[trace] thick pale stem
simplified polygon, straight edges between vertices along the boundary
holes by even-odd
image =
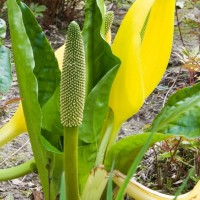
[[[100,139],[100,144],[96,158],[95,165],[95,166],[102,165],[104,160],[104,156],[105,158],[107,148],[113,133],[113,113],[110,111],[108,114],[106,121],[102,130],[102,134],[103,136],[101,140]]]
[[[36,160],[32,159],[24,163],[14,167],[4,169],[0,169],[0,181],[5,181],[17,178],[23,176],[36,170],[36,166],[35,161]]]
[[[99,148],[98,151],[95,163],[95,166],[102,165],[104,160],[105,154],[107,148],[108,142],[109,144],[109,139],[112,132],[112,130],[113,124],[111,123],[109,123],[105,132],[104,136],[102,140]]]
[[[78,181],[78,127],[64,127],[64,164],[66,192],[66,199],[69,200],[80,200],[79,196]]]
[[[88,178],[83,191],[81,198],[81,200],[100,200],[104,190],[105,190],[106,184],[107,186],[108,178],[109,176],[107,170],[106,172],[103,165],[97,167],[92,170],[90,176]]]
[[[116,141],[120,128],[122,124],[122,122],[119,122],[114,119],[112,127],[112,130],[109,140],[107,147],[106,154],[112,146],[112,145],[116,143]]]

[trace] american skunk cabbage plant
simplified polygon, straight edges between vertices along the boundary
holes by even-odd
[[[85,19],[82,32],[76,22],[71,22],[68,28],[65,44],[54,52],[29,8],[19,0],[7,0],[9,26],[11,35],[12,47],[19,86],[20,94],[22,100],[13,118],[0,129],[0,145],[4,144],[23,132],[28,131],[34,156],[34,160],[29,161],[16,167],[0,170],[0,180],[7,180],[32,171],[35,162],[45,197],[50,200],[61,199],[74,200],[78,199],[87,200],[112,199],[112,181],[121,188],[116,196],[117,200],[123,199],[123,195],[127,192],[132,197],[138,200],[158,199],[173,199],[174,197],[155,192],[135,182],[131,178],[142,156],[150,145],[168,138],[178,135],[186,137],[198,137],[200,132],[199,119],[200,115],[198,111],[200,94],[199,85],[181,90],[171,97],[164,108],[154,121],[148,132],[128,137],[116,142],[118,132],[123,122],[133,115],[138,112],[144,101],[159,83],[166,69],[170,55],[173,37],[175,0],[136,0],[131,7],[124,18],[112,44],[110,37],[111,33],[110,28],[113,17],[112,13],[106,12],[103,0],[94,0],[86,1],[85,8]],[[191,192],[177,197],[177,199],[190,199],[199,194],[198,184]]]

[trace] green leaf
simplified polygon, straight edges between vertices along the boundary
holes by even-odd
[[[58,67],[58,63],[53,50],[45,36],[40,26],[37,22],[34,16],[29,8],[23,3],[19,1],[18,4],[21,10],[22,14],[23,21],[26,31],[28,37],[30,41],[32,47],[35,64],[33,72],[37,79],[38,89],[38,100],[41,108],[44,106],[46,102],[48,102],[56,90],[60,83],[60,75],[61,73]],[[62,145],[60,139],[59,132],[54,133],[55,129],[50,131],[42,129],[37,139],[41,142],[42,147],[41,148],[45,151],[49,151],[47,158],[46,154],[44,160],[48,159],[49,165],[49,173],[52,177],[50,186],[51,198],[54,199],[58,192],[59,188],[62,171],[62,159],[60,159],[60,150],[62,149]],[[42,123],[46,125],[49,120],[47,111],[42,118]],[[37,148],[37,144],[36,141],[31,141],[33,148]],[[49,110],[57,109],[56,104]],[[54,146],[50,143],[56,138]],[[43,171],[47,164],[43,163],[43,169],[40,171]],[[44,185],[45,189],[49,189],[47,185]],[[45,138],[41,136],[41,132]],[[53,163],[54,159],[57,162]],[[51,101],[48,103],[51,104]],[[59,120],[59,118],[56,119]],[[44,139],[47,138],[47,140]]]
[[[50,47],[39,26],[33,17],[29,9],[19,1],[12,0],[8,0],[8,15],[13,51],[14,58],[16,66],[17,77],[19,85],[20,95],[23,100],[22,103],[30,139],[41,182],[46,199],[49,199],[49,189],[50,191],[50,195],[52,199],[56,199],[60,186],[60,181],[63,168],[62,157],[58,154],[53,153],[46,151],[40,139],[42,119],[41,107],[53,94],[59,83],[60,72],[56,64],[57,64],[52,48]],[[38,89],[40,94],[38,100]],[[49,181],[51,176],[51,185]],[[22,11],[23,13],[23,19],[22,16]],[[44,95],[44,98],[41,96]],[[39,99],[40,105],[38,102]]]
[[[96,157],[95,153],[90,153],[96,151],[96,146],[93,144],[87,144],[89,145],[79,146],[78,153],[78,172],[79,176],[80,192],[82,192],[85,184],[90,174],[91,170],[94,166],[95,161]]]
[[[153,129],[157,132],[160,132],[166,134],[180,135],[189,138],[199,137],[200,135],[200,111],[199,113],[200,105],[200,83],[197,84],[191,87],[185,88],[177,92],[170,97],[165,106],[162,110],[153,121],[150,131]]]
[[[44,5],[40,5],[36,7],[35,10],[36,12],[41,13],[39,12],[43,12],[48,8]]]
[[[87,75],[87,83],[86,90],[88,95],[92,89],[105,74],[113,67],[117,65],[119,65],[119,59],[114,56],[111,51],[111,49],[109,45],[102,37],[103,34],[104,36],[104,29],[105,25],[103,20],[104,18],[104,1],[102,0],[89,0],[91,1],[86,1],[85,12],[85,21],[83,31],[83,36],[85,48],[86,57]]]
[[[41,28],[38,24],[34,16],[31,11],[24,3],[20,2],[19,3],[23,18],[23,22],[33,50],[34,58],[35,62],[34,73],[37,78],[38,84],[38,99],[41,106],[43,106],[47,100],[51,97],[56,89],[59,85],[60,81],[60,75],[61,73],[58,67],[57,59],[56,58],[53,50],[45,36],[44,33]]]
[[[84,25],[83,34],[86,55],[87,77],[88,77],[87,82],[90,85],[87,85],[87,95],[85,107],[84,112],[84,119],[82,124],[79,130],[79,176],[80,186],[81,190],[82,190],[91,170],[94,166],[99,144],[100,135],[102,127],[108,111],[108,104],[110,89],[120,63],[119,59],[115,57],[112,53],[110,46],[105,42],[101,35],[104,35],[104,24],[103,20],[104,16],[104,1],[100,0],[92,0],[90,1],[86,1],[85,14],[85,21]]]
[[[52,96],[43,107],[42,109],[43,117],[42,130],[42,134],[51,145],[55,148],[60,151],[62,151],[61,135],[62,137],[63,135],[63,125],[61,124],[60,115],[60,87],[58,87]],[[47,146],[45,145],[48,149],[49,148],[47,144]],[[54,151],[52,152],[56,152],[58,151]]]
[[[65,177],[63,172],[61,182],[60,192],[60,196],[59,200],[66,200],[66,196],[65,185]]]
[[[59,147],[57,147],[57,148],[48,141],[44,136],[40,135],[40,138],[41,142],[47,151],[55,153],[57,153],[61,154],[63,152],[59,151]],[[52,139],[54,138],[53,136]]]
[[[6,30],[7,26],[6,28],[6,22],[2,19],[0,17],[0,38],[5,38],[6,34]]]
[[[113,80],[114,79],[118,69],[118,67],[115,67],[109,71],[99,82],[93,89],[89,95],[86,101],[83,118],[83,122],[79,129],[79,139],[84,142],[87,143],[95,143],[98,147],[98,143],[103,124],[107,114],[108,110],[108,105],[109,95]]]
[[[119,170],[123,173],[126,174],[128,171],[132,163],[133,163],[139,152],[144,145],[151,133],[141,133],[143,134],[139,134],[127,137],[121,140],[112,146],[107,155],[105,159],[104,166],[105,164],[105,169],[109,171],[112,165],[114,159],[115,161],[115,169]],[[170,135],[166,135],[158,133],[154,133],[151,140],[150,145],[149,143],[150,146],[157,142],[164,140],[170,137],[173,137]]]
[[[3,46],[0,46],[0,93],[6,93],[9,89],[11,85],[12,81],[12,74],[10,58],[10,50],[7,48]]]
[[[89,175],[92,168],[94,167],[99,144],[100,134],[108,109],[108,101],[110,88],[118,68],[116,67],[107,73],[91,92],[87,99],[84,114],[83,122],[79,130],[79,173],[80,185],[83,190],[83,188],[85,183]]]
[[[108,183],[107,190],[106,200],[112,200],[113,198],[112,199],[113,195],[113,191],[112,190],[113,186],[112,182],[114,167],[115,161],[113,161],[112,165],[112,169],[111,167],[109,177]]]
[[[25,30],[21,13],[21,11],[16,1],[12,0],[7,0],[8,12],[8,16],[11,36],[13,52],[16,69],[18,81],[19,85],[20,95],[23,100],[22,103],[25,117],[29,134],[36,163],[42,183],[45,194],[47,194],[48,188],[48,174],[45,168],[47,161],[45,157],[45,152],[43,149],[38,136],[40,134],[41,118],[41,111],[40,106],[38,102],[37,95],[37,81],[35,76],[33,73],[33,69],[35,65],[34,60],[32,48],[28,37]]]

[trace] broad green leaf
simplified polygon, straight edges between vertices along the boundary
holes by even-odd
[[[21,10],[22,14],[23,22],[32,47],[35,62],[35,66],[33,71],[37,79],[38,87],[38,100],[41,107],[50,99],[58,87],[60,82],[60,71],[58,67],[58,63],[53,50],[45,36],[40,26],[37,22],[35,18],[29,8],[22,2],[18,1],[18,4]],[[53,164],[53,161],[51,161],[49,173],[56,177],[54,181],[53,177],[50,187],[51,187],[51,194],[52,198],[57,195],[59,188],[60,180],[62,172],[62,169],[57,169],[64,164],[62,164],[62,159],[59,159],[60,155],[51,152],[47,161],[56,159],[58,161]],[[50,138],[57,138],[56,146],[58,150],[61,150],[60,140],[58,140],[58,135],[53,132],[49,132],[42,129],[43,136],[49,137],[47,141],[40,140],[42,136],[40,134],[38,140],[43,141],[42,144],[44,149],[50,151],[45,144],[47,144]],[[46,115],[41,119],[44,124]],[[31,142],[34,146],[37,144]],[[56,150],[51,150],[56,153]],[[53,149],[54,145],[53,147],[49,149]],[[56,105],[54,109],[56,109]],[[47,120],[48,122],[48,117]]]
[[[10,50],[7,48],[3,46],[0,46],[0,93],[6,93],[9,89],[11,85],[12,81],[12,73],[11,69],[10,54]]]
[[[66,196],[65,185],[65,177],[63,172],[62,176],[60,190],[60,195],[59,200],[66,200]]]
[[[37,81],[35,76],[33,73],[33,69],[35,65],[34,60],[32,48],[28,37],[25,30],[21,13],[21,11],[16,1],[12,0],[7,0],[8,13],[8,17],[10,29],[12,44],[14,58],[16,69],[18,81],[19,85],[20,95],[23,100],[22,103],[26,121],[34,155],[41,180],[45,194],[47,194],[48,186],[48,174],[44,167],[47,161],[45,157],[45,152],[43,149],[38,136],[40,134],[41,118],[41,110],[37,98]]]
[[[52,96],[43,107],[42,109],[43,117],[42,130],[42,134],[51,145],[55,148],[60,151],[62,151],[61,136],[63,136],[63,125],[61,124],[60,117],[60,87],[58,87]]]
[[[53,143],[52,140],[55,138],[53,137],[49,139],[51,140],[49,141],[48,142],[49,137],[45,138],[45,136],[42,136],[45,135],[46,133],[48,137],[51,133],[44,131],[44,133],[42,133],[44,134],[39,136],[41,137],[40,138],[41,142],[47,151],[55,153],[57,153],[61,154],[63,152],[59,149],[61,149],[61,144],[57,146],[56,145],[52,145],[50,142],[51,141]]]
[[[82,192],[85,184],[89,176],[92,169],[93,169],[96,157],[96,154],[90,152],[96,152],[96,145],[94,144],[86,144],[83,146],[79,146],[78,153],[78,172],[79,176],[80,192]]]
[[[100,135],[108,110],[108,106],[109,94],[110,90],[113,80],[114,79],[118,69],[118,67],[115,67],[109,71],[98,83],[93,89],[87,98],[86,101],[84,112],[83,122],[79,130],[79,139],[84,142],[87,143],[95,143],[98,149]]]
[[[100,141],[100,135],[101,131],[108,109],[108,102],[109,92],[113,79],[114,78],[118,68],[116,67],[112,69],[99,81],[99,82],[91,92],[87,99],[85,108],[84,113],[84,119],[82,124],[79,130],[79,170],[80,184],[82,189],[90,173],[91,169],[95,166],[95,162],[99,146]]]
[[[6,34],[6,22],[2,19],[0,17],[0,39],[3,38],[5,38]]]
[[[42,117],[40,105],[38,102],[38,83],[37,79],[33,71],[36,69],[43,71],[41,74],[38,71],[39,81],[46,80],[44,77],[47,77],[49,68],[37,68],[35,64],[38,62],[45,64],[44,60],[40,60],[40,58],[36,56],[34,52],[33,53],[34,48],[31,43],[33,40],[37,45],[35,47],[40,47],[40,41],[44,46],[46,45],[43,39],[43,33],[41,33],[37,27],[36,21],[32,21],[29,19],[33,19],[30,15],[29,10],[23,8],[23,19],[22,16],[21,5],[20,1],[12,0],[8,0],[8,16],[10,28],[13,51],[14,59],[15,60],[17,76],[19,85],[20,95],[22,99],[22,103],[27,126],[30,139],[39,174],[44,193],[46,198],[48,199],[49,193],[49,187],[50,189],[50,194],[52,199],[55,199],[57,195],[59,190],[60,180],[62,172],[62,159],[60,159],[59,155],[49,153],[45,150],[43,145],[40,140]],[[40,52],[46,59],[53,63],[54,61],[49,58],[46,54],[51,54],[51,49],[46,48],[45,53]],[[31,36],[27,34],[28,30],[26,30],[24,26],[24,21],[26,17],[30,24],[25,25],[30,28]],[[50,73],[52,76],[55,75],[55,78],[51,80],[57,80],[57,75],[55,71]],[[52,177],[50,186],[49,183],[49,176]],[[34,38],[35,34],[34,33],[35,29],[38,37]],[[52,95],[55,89],[49,93],[47,93]],[[43,99],[39,102],[42,104],[44,102]],[[35,63],[34,59],[38,59]],[[41,87],[42,84],[39,84],[39,87]],[[39,75],[45,75],[40,77]],[[47,100],[50,96],[49,97],[44,99]],[[57,87],[53,84],[55,88]],[[44,88],[44,82],[43,85]]]
[[[131,165],[134,161],[139,152],[144,145],[151,133],[141,133],[143,134],[139,134],[127,137],[123,139],[122,139],[111,147],[105,159],[104,166],[105,164],[105,169],[109,171],[111,168],[114,159],[115,161],[115,169],[119,170],[123,173],[126,174],[129,169]],[[173,135],[167,135],[158,133],[154,133],[152,137],[151,141],[149,145],[152,145],[157,142],[167,139]]]
[[[38,83],[38,99],[41,106],[43,106],[47,100],[51,97],[56,89],[59,85],[60,81],[60,71],[58,67],[58,63],[53,50],[45,36],[40,26],[37,22],[34,16],[31,11],[24,3],[20,2],[19,1],[19,6],[21,10],[23,18],[23,22],[33,50],[34,58],[35,62],[34,73],[36,75]]]
[[[102,0],[89,0],[91,1],[86,1],[85,10],[85,21],[83,29],[83,36],[85,48],[86,58],[86,63],[87,69],[86,67],[87,79],[86,91],[87,95],[88,95],[92,89],[105,74],[113,67],[119,64],[119,60],[113,55],[112,54],[109,44],[103,39],[104,32],[103,30],[105,25],[102,23],[104,23],[103,18],[104,20],[104,1]]]
[[[108,111],[108,106],[109,94],[111,86],[120,62],[116,57],[112,54],[110,46],[105,42],[101,35],[101,32],[104,33],[102,26],[103,21],[102,20],[104,16],[103,9],[104,11],[104,5],[102,0],[96,1],[92,0],[86,2],[85,17],[85,22],[84,26],[83,33],[86,55],[86,60],[88,81],[90,82],[87,89],[87,94],[90,94],[87,98],[84,113],[84,118],[83,123],[79,130],[79,166],[80,188],[83,189],[85,183],[89,175],[91,170],[94,166],[97,153],[98,149],[100,134],[104,121]]]
[[[109,178],[108,182],[107,191],[106,200],[112,200],[113,198],[112,199],[113,195],[113,191],[112,190],[113,186],[112,181],[114,168],[114,164],[115,164],[113,160],[112,167],[110,170]]]
[[[153,122],[150,131],[153,129],[157,132],[160,132],[166,134],[181,135],[186,137],[189,138],[199,137],[200,135],[200,111],[199,113],[200,105],[200,83],[197,84],[191,87],[185,88],[177,92],[170,97],[165,106],[162,110],[157,116]]]

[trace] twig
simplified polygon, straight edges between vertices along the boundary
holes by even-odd
[[[171,165],[172,161],[174,161],[174,158],[178,149],[179,146],[182,140],[182,137],[179,138],[181,139],[179,139],[174,151],[172,155],[171,156],[170,163]]]
[[[175,11],[177,22],[178,29],[180,36],[181,41],[184,47],[186,47],[183,39],[182,33],[180,27],[180,23],[178,15],[178,10],[176,7]]]
[[[163,186],[160,172],[160,168],[159,167],[157,154],[154,145],[153,148],[152,148],[154,152],[155,156],[155,164],[156,170],[157,180],[156,180],[158,187],[162,188],[161,187]]]
[[[168,96],[171,91],[173,88],[180,74],[181,70],[181,69],[180,67],[178,74],[175,79],[169,90],[167,92],[164,98],[164,99],[162,107],[164,107],[165,104]]]

